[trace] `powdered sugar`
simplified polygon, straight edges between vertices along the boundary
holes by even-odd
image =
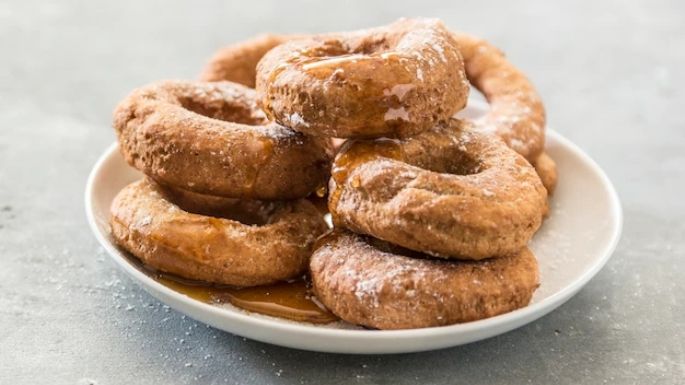
[[[403,120],[408,121],[409,119],[409,114],[407,110],[402,106],[403,107],[395,108],[390,107],[386,113],[385,112],[384,119],[385,121],[394,120]]]
[[[417,87],[413,84],[398,84],[389,89],[382,90],[385,97],[396,97],[399,101],[403,101],[408,92],[409,92]]]
[[[299,113],[296,112],[288,116],[288,119],[290,123],[293,127],[303,126],[305,127],[309,127],[309,125]]]

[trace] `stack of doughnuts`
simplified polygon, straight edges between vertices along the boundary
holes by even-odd
[[[154,268],[194,280],[238,286],[256,286],[286,280],[308,273],[317,299],[344,321],[371,328],[394,329],[439,326],[495,316],[527,305],[539,283],[537,261],[527,246],[547,212],[547,199],[557,181],[554,161],[544,153],[544,107],[528,79],[487,42],[450,31],[435,19],[401,19],[391,25],[359,31],[318,35],[266,35],[222,49],[212,59],[198,81],[163,81],[134,90],[114,111],[114,124],[122,153],[129,164],[143,172],[147,177],[124,188],[112,203],[111,232],[118,244]],[[467,104],[470,85],[481,91],[492,107],[484,117],[473,121],[453,117]],[[308,198],[326,188],[332,230]]]
[[[320,212],[306,197],[326,183],[330,172],[331,148],[330,141],[305,135],[268,120],[258,107],[255,90],[232,82],[206,83],[183,81],[164,81],[137,89],[118,105],[114,114],[114,127],[118,136],[121,152],[129,164],[143,172],[147,177],[126,187],[117,195],[111,207],[111,231],[114,239],[124,248],[153,268],[187,278],[211,283],[242,286],[262,285],[289,279],[305,273],[315,240],[328,229]]]

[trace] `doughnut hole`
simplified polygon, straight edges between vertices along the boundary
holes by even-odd
[[[465,176],[478,174],[483,168],[481,160],[468,153],[461,149],[452,147],[450,148],[439,148],[434,152],[425,154],[427,159],[415,158],[407,163],[433,172]]]
[[[242,103],[232,103],[228,100],[223,99],[217,100],[212,103],[208,103],[205,101],[199,101],[192,97],[183,97],[178,100],[182,108],[186,109],[200,115],[214,119],[241,124],[252,125],[260,125],[267,122],[263,114],[254,114],[254,109],[247,105]]]

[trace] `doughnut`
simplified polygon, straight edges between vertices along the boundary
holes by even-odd
[[[177,190],[167,190],[144,178],[127,186],[115,198],[111,207],[111,233],[116,243],[154,269],[191,279],[213,283],[240,286],[262,285],[293,278],[306,271],[311,251],[315,241],[327,228],[322,216],[312,203],[305,199],[283,202],[271,202],[249,201],[215,197],[197,198],[194,194]],[[207,209],[224,216],[210,216]],[[197,214],[188,210],[201,209]],[[202,206],[209,202],[209,207]]]
[[[545,114],[544,107],[538,94],[532,84],[521,71],[514,67],[505,57],[501,51],[489,43],[481,39],[461,33],[452,33],[462,54],[467,77],[471,84],[482,93],[490,105],[490,110],[486,115],[474,122],[478,128],[498,135],[512,148],[532,163],[542,153],[545,140]]]
[[[544,152],[538,156],[532,164],[541,180],[550,197],[554,193],[557,183],[558,177],[556,165],[555,161],[546,153]]]
[[[334,225],[438,257],[477,260],[485,258],[515,254],[526,245],[541,224],[546,205],[546,192],[532,165],[495,136],[475,130],[466,122],[452,119],[416,136],[401,140],[394,139],[356,140],[346,142],[334,161],[331,179],[329,183],[329,207]]]
[[[433,19],[401,19],[384,27],[352,32],[321,35],[298,39],[280,45],[266,53],[257,66],[256,85],[264,111],[276,121],[297,131],[312,135],[346,138],[406,137],[430,128],[439,121],[448,118],[465,106],[468,95],[468,86],[459,50],[451,34],[440,21]]]
[[[256,65],[263,56],[267,52],[276,46],[288,41],[303,36],[297,35],[286,35],[264,34],[248,40],[224,47],[214,54],[200,76],[201,81],[217,82],[215,81],[230,81],[254,88],[256,76]]]
[[[424,255],[394,246],[385,242],[344,231],[335,231],[317,242],[318,247],[311,256],[310,269],[314,292],[321,303],[336,315],[347,322],[377,329],[403,329],[441,326],[481,319],[508,312],[527,305],[539,284],[538,262],[527,247],[510,256],[479,261],[449,261],[432,259]]]
[[[332,153],[330,141],[309,137],[277,124],[268,122],[265,116],[256,106],[256,94],[252,89],[230,82],[206,83],[183,81],[164,81],[145,86],[134,91],[117,106],[114,113],[114,127],[118,135],[121,151],[127,162],[161,184],[185,189],[193,192],[234,198],[272,200],[302,198],[324,185],[328,177]]]

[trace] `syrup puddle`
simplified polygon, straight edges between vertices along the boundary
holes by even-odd
[[[318,324],[325,324],[337,321],[337,317],[318,304],[310,288],[310,284],[303,278],[294,281],[254,287],[238,288],[227,286],[212,285],[201,282],[193,281],[162,273],[156,272],[151,275],[155,280],[176,291],[199,301],[210,304],[224,304],[228,303],[236,307],[252,312],[295,321],[306,322]]]
[[[177,292],[204,303],[215,305],[229,304],[246,311],[295,321],[319,324],[326,324],[338,321],[337,317],[318,303],[311,289],[311,285],[307,276],[291,281],[261,286],[241,288],[222,285],[216,285],[187,279],[157,271],[143,264],[131,256],[130,261],[137,265],[151,278]]]

